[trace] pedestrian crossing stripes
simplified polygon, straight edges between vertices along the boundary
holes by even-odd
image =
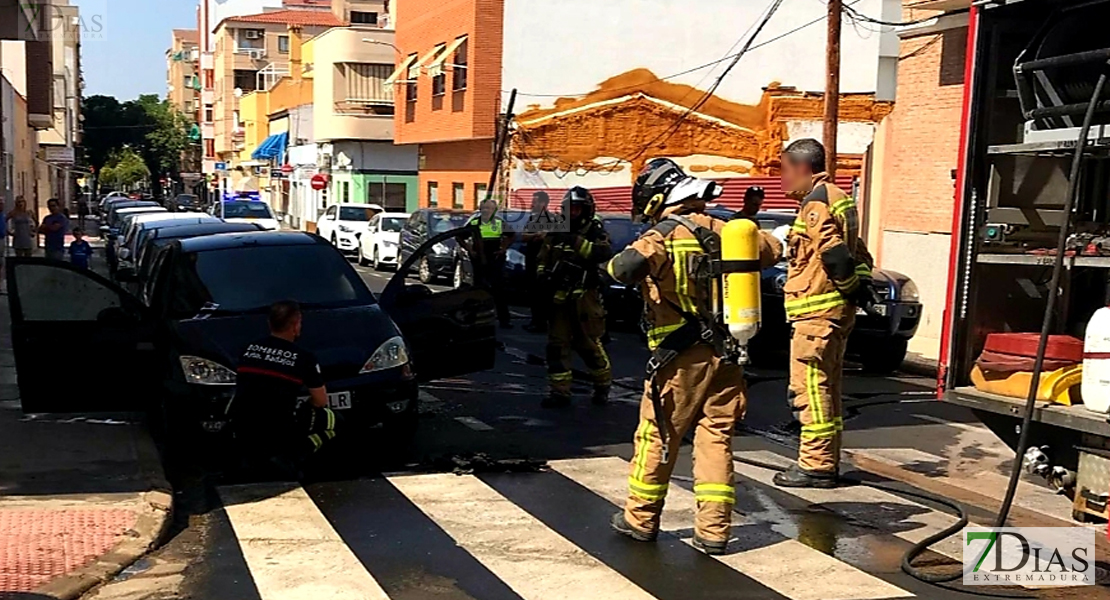
[[[229,486],[218,490],[246,567],[262,600],[316,598],[395,600],[430,598],[611,599],[744,598],[806,600],[870,600],[930,597],[904,589],[907,579],[882,573],[873,574],[756,521],[736,515],[731,553],[710,559],[691,547],[695,499],[681,480],[671,486],[663,516],[663,534],[655,545],[638,544],[612,534],[605,518],[625,502],[628,463],[617,456],[554,461],[547,473],[504,475],[404,474],[379,479],[311,485],[307,489],[291,484]],[[740,464],[740,481],[759,481],[770,474],[750,473]],[[866,498],[891,503],[901,499],[869,489]],[[852,501],[860,489],[837,490],[839,502]]]

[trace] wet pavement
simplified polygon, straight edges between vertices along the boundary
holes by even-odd
[[[966,589],[944,589],[914,580],[900,570],[902,555],[916,542],[955,520],[938,507],[895,493],[855,485],[835,490],[782,490],[769,483],[773,472],[738,461],[736,468],[737,500],[732,542],[726,556],[710,559],[691,547],[693,504],[690,445],[683,445],[663,520],[663,534],[657,544],[638,544],[612,534],[606,522],[623,500],[639,398],[637,381],[646,355],[635,333],[616,332],[609,347],[619,384],[609,407],[589,406],[587,385],[580,384],[581,400],[568,410],[543,410],[538,405],[546,384],[543,366],[534,359],[544,340],[519,329],[504,333],[505,347],[494,370],[423,387],[421,427],[410,454],[374,444],[374,432],[332,453],[333,479],[319,483],[234,485],[185,467],[176,471],[178,526],[166,546],[92,598],[210,598],[214,599],[333,598],[453,599],[460,598],[788,598],[792,599],[971,598]],[[848,383],[848,446],[903,449],[911,439],[922,457],[940,457],[932,469],[966,469],[949,458],[973,417],[965,410],[926,400],[933,382],[908,376],[866,378],[856,375]],[[785,373],[772,367],[750,368],[749,415],[733,446],[738,459],[787,464],[792,453],[785,396]],[[453,474],[448,459],[479,453],[494,459],[525,458],[548,462],[538,472]],[[985,593],[1038,598],[1110,598],[1102,586],[1033,591],[991,587]],[[948,540],[921,561],[940,570],[950,570],[962,551],[958,540]],[[361,269],[372,288],[379,289],[387,278]]]

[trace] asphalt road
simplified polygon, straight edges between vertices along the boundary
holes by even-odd
[[[901,555],[916,541],[952,522],[950,516],[902,496],[858,486],[826,491],[784,491],[770,484],[771,472],[738,462],[735,526],[729,555],[710,559],[691,547],[693,510],[690,446],[684,443],[664,518],[664,534],[655,545],[633,543],[609,532],[607,520],[623,501],[646,352],[635,332],[614,332],[609,348],[617,384],[611,405],[596,408],[587,402],[588,385],[575,383],[581,399],[567,410],[545,410],[538,406],[547,386],[542,360],[544,337],[523,332],[524,314],[514,307],[516,329],[500,332],[505,346],[494,370],[425,385],[421,395],[421,426],[411,453],[375,444],[379,431],[360,432],[357,444],[342,446],[329,457],[336,471],[328,481],[302,485],[286,483],[228,484],[183,466],[174,470],[178,515],[173,537],[165,547],[92,596],[97,599],[152,598],[258,599],[373,598],[411,599],[564,598],[570,599],[689,598],[851,600],[919,597],[932,599],[969,598],[968,594],[923,584],[900,572]],[[933,382],[918,377],[864,377],[852,370],[847,386],[847,445],[899,447],[912,437],[921,455],[940,455],[960,436],[960,423],[974,421],[967,411],[928,400]],[[792,453],[783,369],[749,368],[748,417],[734,444],[737,457],[787,463]],[[1060,591],[1017,591],[1021,597],[1102,598],[1102,587]],[[949,564],[960,555],[959,541],[952,540],[927,559],[934,564]],[[358,268],[372,289],[381,290],[390,276]],[[504,462],[487,471],[481,461],[515,460],[512,474]]]

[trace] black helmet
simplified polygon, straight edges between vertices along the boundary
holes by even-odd
[[[582,214],[579,219],[579,223],[593,218],[596,210],[596,204],[594,198],[589,190],[580,186],[576,186],[568,190],[564,197],[562,203],[562,210],[565,218],[571,219],[571,207],[574,205],[582,206],[583,210]]]
[[[641,216],[656,217],[662,208],[679,204],[691,200],[711,200],[720,196],[723,191],[720,185],[715,182],[697,179],[686,174],[679,165],[672,160],[664,158],[650,160],[639,174],[633,187],[632,198],[633,218]]]

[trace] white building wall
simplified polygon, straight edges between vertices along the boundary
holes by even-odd
[[[418,145],[410,145],[396,146],[389,142],[351,141],[338,141],[333,143],[334,153],[334,169],[340,169],[349,168],[353,170],[366,170],[392,172],[403,172],[415,174],[419,168]]]
[[[505,0],[503,90],[519,89],[518,105],[550,105],[554,99],[546,95],[578,96],[594,90],[601,81],[637,68],[646,68],[662,78],[732,55],[743,46],[745,32],[759,21],[767,3],[750,0],[620,0]],[[785,2],[756,39],[757,45],[812,21],[812,25],[748,53],[718,88],[718,95],[732,101],[753,104],[759,101],[763,87],[774,81],[806,91],[824,91],[825,83],[826,4],[817,1]],[[870,92],[893,89],[893,82],[879,83],[880,40],[897,37],[887,28],[882,33],[877,26],[855,26],[846,18],[843,26],[841,92]],[[727,67],[728,61],[675,78],[670,81],[705,89]],[[879,18],[892,0],[861,0],[852,6],[862,13]],[[884,69],[887,79],[894,75]]]

